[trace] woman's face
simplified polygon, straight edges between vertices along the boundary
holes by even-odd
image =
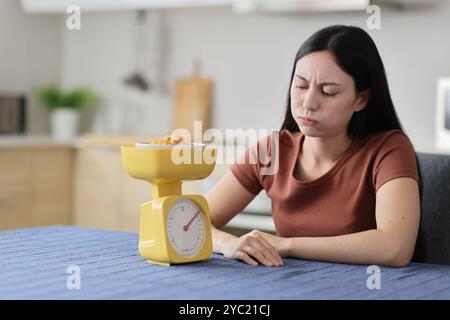
[[[353,113],[362,110],[368,102],[368,96],[366,92],[359,94],[356,93],[355,86],[353,78],[342,70],[337,64],[334,57],[327,51],[320,51],[308,54],[302,58],[297,62],[290,92],[291,100],[291,112],[302,133],[308,136],[317,137],[328,137],[335,136],[347,130],[347,127]],[[309,122],[306,118],[312,119],[314,122]]]

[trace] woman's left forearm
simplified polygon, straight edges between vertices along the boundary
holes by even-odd
[[[360,264],[365,264],[370,265],[375,264],[399,267],[405,266],[409,263],[412,254],[403,248],[401,244],[391,235],[381,230],[375,229],[346,235],[327,237],[305,237],[283,238],[283,244],[282,246],[286,256],[303,259],[311,260],[330,261],[343,263]]]

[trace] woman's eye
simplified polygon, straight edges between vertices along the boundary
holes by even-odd
[[[328,93],[324,91],[322,91],[321,94],[326,97],[332,97],[336,95],[338,93]],[[301,90],[307,90],[308,88],[307,86],[301,85],[295,85],[295,88],[297,88]]]

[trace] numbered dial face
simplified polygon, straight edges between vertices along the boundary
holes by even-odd
[[[191,200],[187,199],[183,199],[176,201],[170,209],[167,219],[167,231],[169,240],[171,245],[179,255],[187,258],[195,256],[199,252],[203,245],[205,240],[205,224],[204,217],[199,206]]]

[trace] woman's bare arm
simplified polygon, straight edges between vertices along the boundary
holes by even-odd
[[[222,253],[227,257],[242,260],[248,264],[253,265],[259,264],[253,258],[267,266],[277,266],[282,264],[282,260],[275,248],[268,243],[263,237],[256,235],[246,235],[240,238],[220,230],[218,230],[231,220],[234,216],[240,212],[254,199],[255,195],[246,190],[236,178],[232,172],[229,170],[205,196],[209,206],[212,225],[213,251],[218,253]]]
[[[228,171],[206,194],[205,196],[208,202],[211,214],[212,223],[218,228],[220,228],[230,221],[235,215],[243,210],[255,197],[255,195],[246,190],[236,178],[232,172]]]
[[[242,210],[254,199],[255,195],[246,190],[235,177],[231,171],[228,171],[205,195],[209,206],[212,225],[213,240],[214,252],[222,252],[223,243],[235,238],[235,236],[218,230],[226,224],[237,214]]]

